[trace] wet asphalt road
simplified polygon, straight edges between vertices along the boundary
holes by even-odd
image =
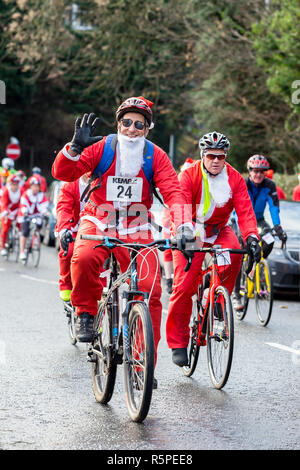
[[[186,378],[172,362],[165,340],[165,325],[168,296],[163,294],[164,313],[158,363],[155,374],[158,380],[158,390],[154,391],[149,415],[143,424],[135,424],[129,420],[123,392],[123,371],[120,367],[114,394],[109,405],[103,406],[96,402],[92,392],[89,365],[86,361],[87,346],[80,344],[74,347],[69,342],[66,321],[58,294],[57,276],[58,266],[55,249],[44,247],[39,269],[0,260],[0,388],[0,449],[122,449],[126,450],[257,449],[299,449],[300,427],[299,411],[300,341],[300,301],[289,296],[275,301],[273,315],[267,329],[258,325],[252,303],[244,321],[235,324],[235,346],[232,370],[227,384],[221,392],[212,387],[208,374],[205,349],[201,350],[199,362],[193,378]]]

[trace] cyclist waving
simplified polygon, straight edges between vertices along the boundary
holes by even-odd
[[[74,138],[59,153],[53,165],[52,173],[55,178],[70,181],[78,179],[81,175],[89,171],[94,172],[95,178],[86,197],[87,202],[81,216],[81,222],[78,234],[104,234],[130,242],[135,241],[149,243],[152,239],[149,222],[149,210],[152,204],[152,185],[157,186],[169,207],[176,205],[183,208],[185,200],[178,182],[176,173],[167,155],[163,150],[146,139],[152,124],[152,103],[142,97],[133,97],[124,101],[117,110],[116,115],[118,134],[102,138],[92,136],[99,119],[92,115],[76,119]],[[75,244],[71,267],[73,289],[71,296],[72,304],[76,307],[79,318],[76,323],[78,340],[89,343],[93,338],[93,321],[97,311],[97,302],[101,296],[102,288],[98,273],[109,253],[108,248],[102,247],[93,250],[95,242],[77,237]],[[155,251],[144,249],[144,256],[138,254],[139,283],[140,289],[151,293],[149,303],[153,326],[155,349],[155,353],[160,338],[161,310],[161,279]],[[126,269],[130,261],[128,251],[121,247],[114,250],[122,270]],[[106,168],[98,169],[112,150],[112,158]],[[181,221],[171,208],[171,213],[177,228]],[[178,233],[183,233],[185,229],[182,225]],[[149,165],[151,176],[149,180]]]
[[[236,236],[227,224],[232,210],[235,209],[238,215],[242,235],[248,250],[259,260],[260,254],[259,240],[255,216],[245,182],[242,175],[226,162],[227,155],[230,143],[226,136],[217,132],[212,132],[203,136],[199,142],[201,153],[201,159],[197,161],[180,175],[180,183],[186,198],[187,204],[192,204],[192,213],[196,226],[196,235],[200,243],[205,246],[210,246],[214,244],[233,249],[240,249],[240,245]],[[192,296],[196,293],[198,284],[198,276],[201,271],[204,253],[195,252],[189,271],[184,271],[186,261],[184,257],[179,251],[174,251],[174,277],[173,292],[170,299],[166,329],[168,346],[172,349],[172,358],[174,363],[179,366],[188,365],[187,348],[189,340],[189,322],[192,305]],[[241,255],[235,254],[231,256],[231,264],[224,266],[223,284],[231,294],[241,263]]]

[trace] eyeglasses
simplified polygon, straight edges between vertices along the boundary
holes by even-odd
[[[138,130],[142,130],[146,127],[146,123],[144,123],[140,121],[134,121],[131,119],[121,119],[121,121],[122,125],[126,128],[128,128],[134,123],[135,128]]]
[[[214,161],[216,157],[219,160],[224,160],[226,158],[226,154],[204,154],[204,156],[208,158],[208,159],[212,161],[213,159]]]
[[[261,169],[256,169],[250,168],[250,171],[257,174],[264,174],[265,170]]]

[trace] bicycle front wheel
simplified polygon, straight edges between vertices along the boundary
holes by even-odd
[[[245,318],[247,311],[249,301],[248,292],[248,277],[246,273],[245,266],[245,262],[243,262],[241,270],[240,286],[239,293],[241,296],[241,300],[243,307],[243,309],[239,310],[238,309],[234,309],[234,313],[236,318],[241,321]]]
[[[190,331],[189,343],[187,349],[188,358],[189,362],[187,366],[182,367],[183,374],[188,377],[192,376],[196,368],[199,356],[200,347],[198,344],[198,334],[200,321],[200,315],[198,305],[198,299],[196,295],[193,298],[192,314],[191,316],[189,325]]]
[[[234,325],[231,300],[227,289],[222,286],[216,288],[214,295],[214,300],[213,311],[210,311],[208,320],[207,337],[207,355],[209,372],[211,380],[215,388],[220,389],[226,384],[230,373],[232,361],[234,341]]]
[[[92,385],[95,398],[100,404],[107,404],[110,400],[113,394],[116,379],[117,365],[112,356],[112,330],[111,319],[109,311],[106,305],[101,302],[99,308],[99,312],[97,317],[96,338],[92,345],[91,364]]]
[[[258,321],[260,325],[265,326],[269,323],[271,316],[272,312],[273,300],[273,294],[271,274],[269,268],[267,261],[265,259],[261,259],[259,263],[259,277],[258,275],[259,281],[256,277],[256,285],[255,300],[256,310]]]
[[[124,360],[124,375],[126,402],[129,414],[131,418],[134,422],[142,422],[147,416],[151,403],[154,372],[154,344],[152,323],[148,307],[143,303],[137,303],[130,310],[128,322],[128,338],[125,337],[125,330],[123,333],[125,344],[128,339],[129,353],[129,357],[126,357],[126,350]]]

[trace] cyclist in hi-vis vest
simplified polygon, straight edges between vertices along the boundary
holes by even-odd
[[[199,142],[201,153],[201,159],[181,173],[179,179],[187,204],[192,204],[192,216],[195,223],[197,241],[199,246],[210,246],[215,244],[225,248],[240,249],[240,245],[236,236],[227,224],[231,213],[235,209],[238,216],[242,235],[247,248],[254,256],[256,260],[260,259],[260,248],[255,216],[245,182],[241,174],[225,161],[230,145],[229,141],[222,133],[212,132],[203,136]],[[179,366],[188,365],[187,348],[189,340],[189,322],[192,306],[192,296],[197,292],[198,278],[201,271],[204,253],[195,252],[188,272],[184,271],[186,261],[182,253],[175,250],[173,254],[174,270],[173,292],[170,299],[166,328],[168,346],[172,349],[172,358],[174,363]],[[224,270],[221,277],[223,284],[231,294],[241,265],[242,255],[230,254],[230,264],[224,263]]]
[[[132,97],[123,102],[116,112],[118,135],[111,140],[109,136],[102,138],[92,136],[99,119],[92,115],[76,119],[75,131],[72,141],[61,150],[54,161],[52,173],[55,178],[67,181],[75,180],[88,171],[95,172],[107,153],[113,148],[113,158],[108,168],[97,174],[85,199],[87,201],[81,216],[81,223],[75,244],[71,267],[71,272],[73,288],[71,296],[71,300],[79,317],[77,321],[77,336],[81,342],[90,342],[93,337],[93,321],[97,311],[97,301],[101,298],[102,286],[99,276],[100,268],[109,254],[107,247],[93,248],[97,243],[80,239],[80,234],[101,234],[118,238],[130,242],[149,243],[152,239],[149,209],[152,204],[152,184],[158,187],[166,203],[169,207],[176,228],[178,239],[183,233],[187,239],[193,236],[191,220],[183,225],[182,212],[184,208],[185,199],[179,184],[176,173],[167,155],[163,150],[146,139],[149,129],[153,128],[151,102],[142,97]],[[161,312],[161,287],[160,268],[154,250],[146,250],[137,257],[139,270],[138,275],[140,289],[150,293],[149,307],[151,314],[154,334],[155,354],[160,338]],[[113,250],[123,271],[127,268],[130,260],[128,250],[120,247]],[[149,182],[149,161],[151,165],[152,177]]]

